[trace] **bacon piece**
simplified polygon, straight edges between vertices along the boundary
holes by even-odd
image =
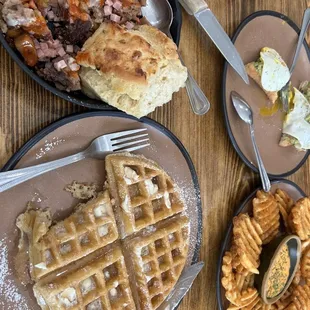
[[[106,16],[110,16],[112,13],[112,7],[110,6],[105,5],[104,8],[104,15]]]
[[[121,19],[121,17],[115,14],[111,14],[110,18],[112,22],[113,21],[117,23],[119,23]]]
[[[67,67],[67,65],[64,60],[61,60],[59,61],[55,63],[54,62],[54,66],[57,71],[61,71],[61,69],[63,69]]]

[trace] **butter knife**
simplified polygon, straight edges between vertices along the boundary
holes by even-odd
[[[247,84],[249,84],[249,79],[243,62],[237,50],[233,44],[231,40],[222,27],[208,6],[204,0],[178,0],[187,12],[189,14],[194,16],[211,39],[229,63],[245,82]]]
[[[184,270],[175,286],[173,290],[163,303],[162,303],[158,309],[159,310],[172,310],[176,308],[184,297],[191,287],[194,281],[204,265],[204,262],[199,262],[195,264],[190,266]]]

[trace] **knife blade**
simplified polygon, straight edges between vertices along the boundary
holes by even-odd
[[[191,288],[192,284],[197,276],[200,272],[204,265],[204,262],[199,262],[195,264],[190,266],[183,271],[180,277],[173,290],[163,303],[162,303],[158,309],[159,310],[172,310],[176,308],[189,290]]]
[[[203,0],[178,0],[184,8],[189,14],[194,16],[205,31],[211,39],[228,62],[240,76],[244,80],[246,84],[249,84],[249,79],[243,62],[236,48],[229,37],[224,30],[220,24],[217,19],[208,6]]]

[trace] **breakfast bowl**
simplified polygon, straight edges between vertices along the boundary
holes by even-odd
[[[48,81],[39,75],[38,74],[33,67],[28,66],[20,53],[16,49],[11,46],[13,45],[7,41],[6,35],[2,33],[0,28],[0,43],[12,58],[24,72],[28,74],[31,78],[44,88],[61,98],[72,103],[92,109],[103,110],[110,110],[115,108],[110,106],[106,103],[98,99],[91,98],[79,90],[75,90],[72,88],[70,92],[57,88],[54,83]],[[182,21],[182,17],[180,8],[179,4],[177,0],[169,0],[173,11],[173,22],[171,26],[171,32],[173,40],[177,45],[179,44]],[[74,34],[75,38],[77,36],[76,33],[79,33],[79,29],[77,29]],[[1,11],[1,4],[0,6],[0,13]],[[1,25],[1,19],[0,21],[0,27]]]
[[[266,304],[273,304],[283,296],[293,280],[299,264],[301,253],[301,242],[299,237],[294,235],[290,235],[286,236],[280,236],[264,248],[261,257],[261,262],[259,270],[259,275],[255,278],[255,282],[258,288],[260,288],[260,293],[262,298]]]

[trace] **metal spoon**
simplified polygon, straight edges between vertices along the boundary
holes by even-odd
[[[147,0],[146,6],[142,7],[142,13],[143,15],[151,25],[157,28],[171,38],[170,28],[172,24],[173,20],[173,12],[172,8],[170,4],[167,0]],[[198,115],[202,115],[208,112],[210,108],[210,103],[207,98],[198,85],[189,71],[188,73],[188,78],[186,82],[186,88],[192,108],[193,112]],[[184,66],[184,63],[178,50],[179,58]]]
[[[300,32],[298,41],[293,61],[290,70],[291,77],[296,66],[302,46],[303,46],[305,37],[309,26],[310,24],[310,8],[307,8],[304,13],[301,30]],[[290,80],[289,80],[285,86],[280,90],[281,98],[283,105],[283,110],[286,112],[290,111],[289,110],[289,100]]]
[[[252,109],[251,108],[248,104],[237,92],[233,91],[231,93],[232,102],[239,116],[243,121],[249,125],[251,138],[253,145],[256,158],[261,179],[263,189],[265,192],[269,192],[271,187],[270,181],[265,168],[257,146],[254,134],[253,115]]]

